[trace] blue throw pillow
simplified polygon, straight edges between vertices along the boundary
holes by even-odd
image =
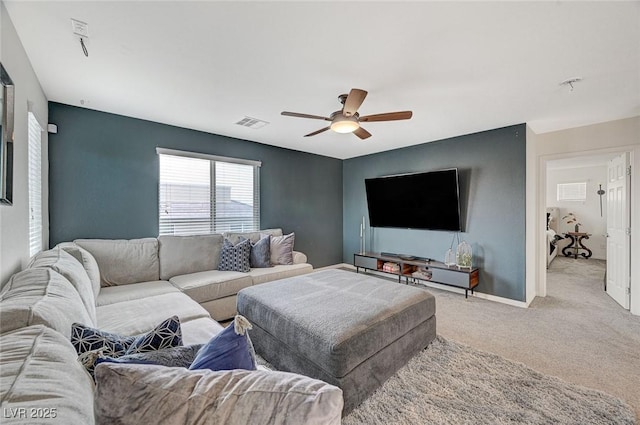
[[[250,262],[250,266],[253,268],[266,268],[271,267],[270,260],[270,253],[271,235],[265,235],[255,243],[251,243]]]
[[[249,240],[245,239],[241,241],[236,245],[227,239],[224,239],[223,245],[220,256],[218,270],[223,271],[227,271],[250,272],[250,257],[251,245]]]
[[[247,330],[253,328],[247,319],[240,315],[236,315],[233,322],[201,348],[192,364],[189,367],[190,370],[202,369],[209,369],[214,371],[239,369],[256,370],[256,362],[254,349],[248,335]]]

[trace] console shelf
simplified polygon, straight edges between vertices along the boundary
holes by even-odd
[[[448,266],[443,263],[433,260],[417,258],[407,260],[407,256],[399,256],[370,252],[354,254],[354,265],[359,273],[360,269],[376,271],[393,275],[398,276],[398,282],[401,283],[404,276],[405,283],[409,284],[409,279],[413,279],[419,281],[432,282],[461,288],[465,290],[465,299],[468,295],[469,289],[472,294],[479,281],[479,268],[465,268],[459,269],[455,266]],[[384,263],[391,263],[399,265],[397,271],[391,271],[383,269]]]

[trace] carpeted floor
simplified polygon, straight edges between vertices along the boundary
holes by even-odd
[[[572,259],[558,256],[552,263],[548,273],[548,297],[536,298],[528,309],[524,309],[475,298],[465,299],[459,295],[428,288],[437,297],[438,333],[445,337],[525,364],[540,372],[559,377],[569,382],[600,390],[623,399],[635,409],[636,416],[640,418],[640,318],[623,309],[604,292],[603,285],[605,262],[598,260]]]
[[[465,299],[463,295],[432,288],[425,288],[436,296],[437,333],[448,340],[454,341],[522,363],[542,373],[560,378],[568,382],[602,391],[625,400],[635,411],[636,417],[640,417],[640,318],[624,310],[603,291],[605,261],[558,257],[552,262],[548,275],[548,297],[538,298],[526,309],[472,297]]]
[[[497,355],[479,351],[464,345],[438,337],[427,349],[417,355],[362,404],[342,420],[344,425],[416,425],[421,424],[526,425],[559,424],[574,425],[635,424],[635,417],[633,410],[621,400],[601,392],[570,384],[557,378],[542,374],[520,363],[513,362]]]

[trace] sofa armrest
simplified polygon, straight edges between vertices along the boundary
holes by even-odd
[[[293,253],[293,264],[300,264],[307,263],[307,257],[304,253],[297,251],[294,250]]]

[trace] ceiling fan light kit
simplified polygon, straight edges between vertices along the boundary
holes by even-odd
[[[363,102],[368,93],[364,90],[353,88],[348,95],[344,93],[338,97],[343,106],[341,110],[333,112],[329,117],[284,111],[280,114],[286,116],[323,120],[332,122],[329,126],[305,135],[305,137],[314,136],[330,129],[331,130],[338,133],[353,133],[362,140],[372,136],[369,132],[360,126],[360,122],[373,122],[403,120],[412,118],[412,111],[406,111],[376,114],[361,117],[357,111]]]
[[[353,116],[349,117],[344,116],[340,115],[335,117],[330,127],[330,129],[338,133],[350,133],[354,131],[360,127],[359,123],[357,122],[357,118]]]

